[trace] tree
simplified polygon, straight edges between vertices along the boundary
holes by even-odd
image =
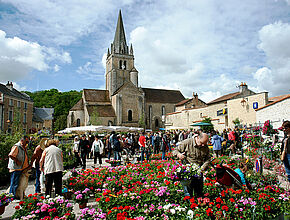
[[[144,117],[144,113],[142,113],[140,118],[139,119],[138,124],[140,125],[138,126],[145,129],[145,122]]]
[[[202,127],[200,128],[204,131],[202,132],[208,133],[212,131],[213,129],[214,131],[214,127],[211,121],[211,118],[209,117],[207,117],[203,119],[202,122],[207,123],[211,124],[209,125],[200,126]]]
[[[12,124],[12,133],[14,134],[18,133],[22,134],[23,132],[23,125],[21,121],[21,111],[20,113],[19,109],[14,108],[14,114]]]
[[[90,125],[100,125],[102,124],[100,118],[99,119],[99,114],[97,110],[97,106],[96,105],[93,109],[93,111],[91,115],[90,114],[90,119],[89,121]]]

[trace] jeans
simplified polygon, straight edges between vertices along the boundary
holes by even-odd
[[[119,152],[114,150],[113,153],[114,151],[114,160],[121,160]],[[116,165],[120,165],[120,162],[116,164]]]
[[[165,160],[165,153],[167,152],[163,151],[162,152],[162,160]]]
[[[87,153],[85,152],[81,152],[82,164],[82,168],[85,169],[86,169],[86,161]]]
[[[189,186],[184,185],[183,187],[184,189],[184,195],[187,196],[193,197],[193,192],[194,190],[194,195],[197,197],[202,197],[203,195],[203,176],[199,177],[194,177],[192,178]]]
[[[102,157],[100,153],[101,152],[94,152],[94,164],[97,164],[97,160],[99,160],[99,163],[101,166],[102,162]]]
[[[60,171],[61,172],[56,172],[48,174],[46,174],[46,182],[47,180],[46,187],[46,195],[50,195],[51,197],[52,185],[54,181],[55,190],[55,194],[57,195],[61,195],[62,193],[62,172]]]
[[[108,160],[110,160],[111,154],[111,149],[109,149],[108,152]]]
[[[39,168],[39,164],[37,162],[35,169],[36,169],[36,173],[35,188],[35,193],[39,193],[41,192],[40,181],[40,176],[41,172]]]
[[[141,155],[141,164],[144,160],[144,157],[145,151],[143,147],[142,146]]]
[[[12,172],[11,173],[11,177],[10,188],[10,192],[8,193],[12,193],[14,196],[15,199],[16,191],[17,187],[18,189],[20,174],[21,176],[22,171],[14,171]]]
[[[283,161],[285,168],[286,173],[288,177],[288,182],[290,182],[290,154],[286,154],[284,161]]]

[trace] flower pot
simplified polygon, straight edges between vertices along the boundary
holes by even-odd
[[[2,215],[3,214],[5,210],[5,206],[3,205],[4,206],[0,206],[0,215]]]
[[[83,209],[87,207],[87,200],[86,202],[80,203],[79,204],[79,209]]]

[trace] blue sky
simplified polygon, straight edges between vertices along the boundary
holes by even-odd
[[[139,86],[172,89],[180,89],[186,97],[190,97],[196,91],[203,100],[209,101],[221,95],[237,91],[236,86],[241,82],[247,82],[250,88],[257,92],[268,90],[271,96],[289,93],[290,71],[290,0],[225,0],[221,1],[209,0],[160,0],[156,1],[146,0],[141,1],[127,0],[116,1],[108,0],[64,0],[60,1],[50,0],[0,0],[0,82],[14,81],[17,88],[33,91],[55,88],[61,91],[76,90],[87,88],[104,89],[105,83],[104,72],[104,58],[108,48],[113,40],[119,8],[122,12],[127,41],[133,44],[135,59],[135,65],[139,73]]]

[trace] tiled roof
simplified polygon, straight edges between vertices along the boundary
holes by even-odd
[[[34,108],[34,114],[38,115],[42,120],[53,120],[54,108]]]
[[[176,106],[180,106],[183,105],[192,100],[192,98],[190,99],[185,99],[176,104]]]
[[[273,97],[269,97],[268,100],[270,102],[278,101],[279,100],[290,95],[290,94],[284,94],[286,95],[282,95]]]
[[[70,110],[70,111],[83,110],[84,110],[83,99],[82,97]]]
[[[283,97],[279,99],[264,106],[257,109],[255,110],[257,111],[265,108],[275,104],[286,99],[290,98],[290,94],[286,95],[283,96]]]
[[[146,88],[142,88],[143,92],[144,90],[146,102],[161,103],[178,103],[183,100],[185,99],[181,92],[177,90],[170,90],[158,89]]]
[[[84,97],[85,101],[90,102],[109,102],[110,104],[109,92],[108,90],[104,90],[88,89],[84,89]]]
[[[233,98],[239,95],[241,93],[239,92],[234,92],[236,93],[231,93],[220,97],[206,104],[210,104],[217,103],[223,101],[225,101]]]
[[[23,93],[13,88],[11,89],[13,90],[11,90],[4,85],[0,83],[0,92],[1,92],[5,95],[6,95],[20,99],[22,99],[33,102],[33,100],[25,93]]]
[[[114,110],[112,106],[113,105],[88,105],[87,108],[89,116],[90,114],[91,116],[94,111],[97,111],[99,117],[115,117],[116,115]]]

